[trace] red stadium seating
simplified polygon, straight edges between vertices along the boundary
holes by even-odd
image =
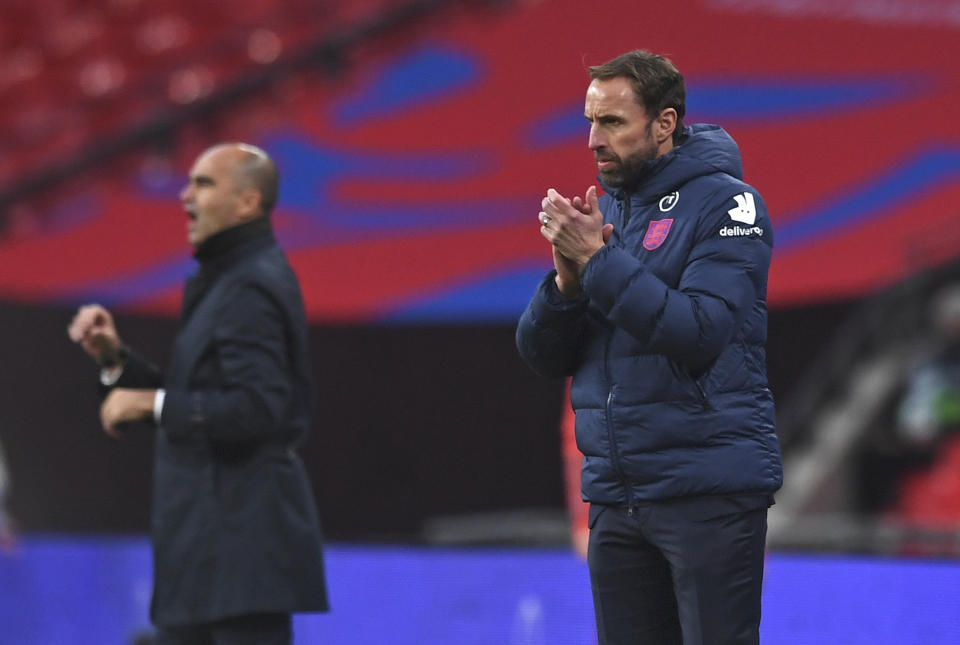
[[[902,482],[900,499],[896,509],[896,516],[912,524],[934,527],[953,527],[960,526],[960,433],[946,440],[939,449],[934,463],[927,469],[909,476]]]
[[[271,63],[327,30],[401,3],[396,0],[287,0],[238,0],[222,3],[203,0],[5,0],[0,25],[0,119],[5,125],[0,132],[0,188],[9,187],[14,182],[82,148],[85,144],[133,124],[159,109],[186,105],[203,98],[225,83],[260,65]]]

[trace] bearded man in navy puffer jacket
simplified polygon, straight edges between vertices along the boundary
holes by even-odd
[[[583,453],[582,496],[590,505],[589,563],[600,645],[670,644],[699,645],[758,643],[767,510],[783,480],[772,395],[767,384],[765,361],[767,277],[773,243],[772,226],[760,194],[744,181],[738,146],[722,128],[712,125],[684,126],[685,92],[683,77],[668,59],[637,49],[591,69],[585,107],[590,142],[605,194],[598,198],[595,186],[571,200],[551,188],[542,202],[541,234],[551,243],[555,268],[541,283],[517,326],[518,350],[534,371],[550,377],[572,376],[571,401],[576,413],[577,444]]]

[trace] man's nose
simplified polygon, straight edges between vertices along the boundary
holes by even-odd
[[[180,190],[179,196],[180,200],[186,202],[190,194],[192,186],[189,182]]]
[[[605,143],[596,124],[592,124],[588,136],[588,146],[590,150],[594,150],[604,147]]]

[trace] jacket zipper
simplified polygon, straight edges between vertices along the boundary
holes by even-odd
[[[691,380],[692,379],[698,391],[700,398],[702,407],[707,411],[711,410],[711,407],[705,391],[699,380],[691,376]]]
[[[694,377],[687,369],[680,367],[681,372],[691,381],[696,388],[700,403],[704,410],[708,411],[712,410],[710,403],[705,390],[699,379]]]
[[[610,448],[612,464],[624,487],[626,493],[628,517],[634,515],[634,505],[632,488],[621,466],[619,453],[612,424],[613,381],[610,368],[610,353],[615,327],[607,339],[604,357],[606,378],[609,385],[608,395],[606,401],[606,423]],[[622,206],[624,229],[621,233],[621,240],[625,240],[626,225],[629,220],[630,212],[629,196],[625,195]]]
[[[611,388],[608,392],[608,396],[606,402],[606,422],[610,447],[612,464],[624,487],[627,499],[627,508],[629,517],[633,515],[633,501],[632,488],[620,464],[620,458],[611,421],[611,411],[613,395],[612,383]],[[608,374],[608,382],[610,382],[609,373]],[[610,344],[608,340],[608,349]]]

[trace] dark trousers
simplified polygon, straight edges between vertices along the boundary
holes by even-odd
[[[758,645],[767,512],[770,499],[766,496],[740,496],[736,497],[703,497],[635,505],[630,511],[626,507],[591,505],[588,561],[600,645]]]
[[[226,619],[212,623],[179,627],[160,628],[155,639],[155,645],[290,645],[292,641],[291,618],[289,614],[256,614]]]

